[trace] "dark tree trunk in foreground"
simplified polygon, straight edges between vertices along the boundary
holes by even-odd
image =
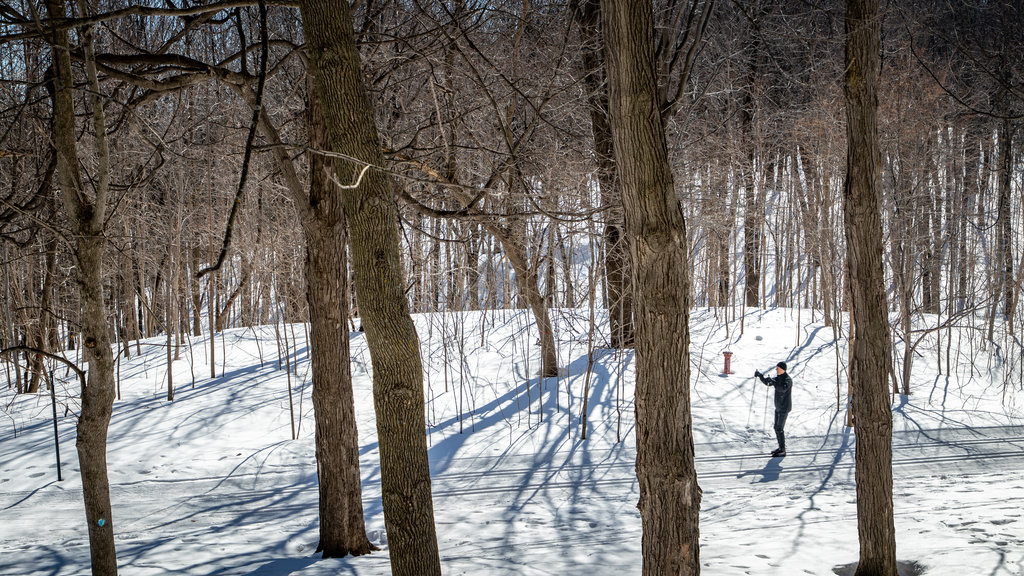
[[[587,91],[595,153],[598,167],[598,180],[601,190],[600,203],[606,210],[603,230],[605,273],[607,280],[607,293],[611,348],[628,348],[634,345],[633,298],[629,277],[627,241],[623,231],[624,219],[618,170],[615,161],[612,134],[608,116],[608,99],[605,64],[601,49],[600,18],[600,0],[580,0],[575,7],[576,17],[580,24],[583,46],[581,57],[584,74],[584,84]]]
[[[348,3],[323,0],[309,0],[301,3],[302,19],[307,38],[307,52],[323,111],[329,151],[357,159],[357,163],[336,158],[334,175],[343,188],[344,208],[351,236],[352,264],[357,300],[371,356],[381,467],[382,500],[389,543],[392,573],[398,576],[428,576],[441,573],[434,522],[425,428],[421,359],[417,334],[405,296],[399,250],[397,209],[390,180],[385,172],[371,104],[363,82]]]
[[[651,3],[604,1],[601,8],[609,81],[610,115],[615,151],[621,177],[626,230],[629,240],[636,311],[636,404],[637,472],[640,488],[639,508],[643,526],[642,547],[644,575],[699,575],[699,540],[698,517],[701,495],[696,476],[690,405],[689,330],[690,282],[684,217],[674,188],[660,112],[655,69]]]
[[[96,156],[91,193],[87,191],[80,172],[68,32],[59,30],[53,32],[53,66],[55,75],[51,93],[53,104],[53,136],[58,156],[58,173],[64,205],[75,239],[72,249],[80,298],[84,361],[88,363],[88,378],[82,393],[82,406],[77,428],[76,446],[80,461],[85,509],[90,545],[92,572],[94,576],[109,576],[118,574],[106,457],[107,435],[115,392],[113,357],[105,305],[103,263],[103,255],[106,244],[104,231],[109,183],[109,154],[106,142],[106,127],[92,53],[91,29],[79,29],[80,44],[84,49],[90,92],[91,129],[96,140]],[[51,18],[62,18],[67,14],[61,0],[47,0],[47,9]]]
[[[880,18],[877,0],[848,0],[846,12],[846,70],[844,88],[847,116],[848,159],[844,195],[844,214],[854,333],[851,348],[850,376],[854,422],[856,427],[856,484],[860,556],[856,576],[897,576],[892,490],[891,417],[888,386],[891,346],[883,272],[883,239],[879,206],[881,169],[877,127],[877,88],[880,59]]]
[[[349,309],[347,236],[341,192],[328,178],[329,163],[321,155],[312,154],[310,160],[310,185],[306,209],[302,211],[302,226],[306,242],[306,262],[305,269],[310,322],[311,358],[313,378],[313,399],[316,427],[316,457],[318,469],[320,528],[319,550],[325,558],[367,554],[374,548],[366,536],[362,502],[358,434],[355,416],[351,371],[348,320]],[[327,147],[316,89],[310,86],[310,140],[314,150]]]

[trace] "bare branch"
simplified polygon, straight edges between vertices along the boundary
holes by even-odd
[[[267,24],[267,8],[265,0],[259,0],[262,48],[259,77],[256,98],[246,144],[239,184],[234,199],[226,227],[225,235],[220,253],[216,262],[211,266],[203,268],[197,272],[196,277],[200,278],[211,272],[219,270],[223,263],[230,248],[234,225],[241,206],[251,158],[253,146],[262,110],[262,106],[269,55],[269,48]]]
[[[252,0],[226,0],[209,4],[178,8],[164,8],[137,4],[121,9],[81,18],[56,18],[33,20],[20,15],[8,20],[5,24],[25,27],[28,31],[20,33],[0,36],[0,44],[17,41],[39,36],[39,26],[49,32],[69,30],[76,27],[91,25],[132,16],[185,17],[201,16],[235,8],[250,7],[257,3],[263,6],[265,2],[256,2]],[[284,7],[297,7],[299,2],[291,0],[272,0],[269,5]],[[9,15],[13,12],[3,11]]]
[[[68,359],[35,347],[24,345],[17,345],[0,350],[0,356],[11,353],[24,352],[32,353],[46,357],[62,363],[76,373],[80,380],[83,391],[86,386],[86,376],[85,371],[80,368],[74,363]]]

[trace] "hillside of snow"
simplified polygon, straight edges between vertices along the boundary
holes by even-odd
[[[381,504],[369,356],[363,334],[350,334],[367,532],[381,551],[365,557],[321,560],[316,553],[318,530],[314,430],[305,326],[229,330],[216,336],[216,378],[209,378],[208,341],[197,337],[173,364],[175,400],[168,403],[165,339],[148,340],[119,364],[120,391],[110,427],[108,460],[120,572],[125,575],[382,575],[390,573]],[[641,574],[638,487],[634,477],[633,352],[602,349],[601,324],[592,338],[588,310],[561,310],[555,315],[562,376],[538,380],[539,350],[531,317],[523,310],[417,316],[425,369],[426,410],[436,523],[445,574],[492,575]],[[806,310],[751,311],[726,326],[721,311],[701,309],[692,313],[692,393],[698,474],[703,496],[700,528],[702,575],[845,575],[858,553],[854,474],[855,429],[846,427],[845,341]],[[947,354],[947,341],[921,344],[917,349],[910,395],[893,397],[897,554],[908,570],[934,576],[1024,574],[1024,399],[1017,365],[954,331],[954,348]],[[59,371],[57,394],[62,481],[57,480],[50,393],[17,397],[6,386],[0,394],[0,575],[72,576],[89,573],[89,555],[75,441],[77,381]],[[794,408],[787,425],[789,457],[774,460],[766,454],[775,447],[769,390],[751,376],[756,368],[765,371],[784,359],[794,380]],[[732,375],[722,375],[724,350],[732,351]],[[584,425],[583,394],[589,398]]]

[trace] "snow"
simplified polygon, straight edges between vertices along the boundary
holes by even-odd
[[[633,466],[632,353],[596,348],[590,376],[586,439],[582,439],[582,395],[587,382],[589,311],[561,309],[556,316],[562,377],[539,381],[536,331],[524,310],[417,316],[426,373],[428,433],[436,523],[445,574],[498,575],[641,574],[641,528]],[[379,486],[379,467],[366,342],[359,332],[351,335],[367,533],[381,551],[360,558],[321,559],[315,554],[318,538],[317,495],[308,358],[303,325],[288,328],[297,339],[291,383],[299,438],[293,441],[287,374],[279,366],[274,327],[231,330],[217,337],[217,378],[209,379],[208,342],[198,337],[174,364],[175,401],[166,402],[166,358],[163,338],[143,343],[143,354],[120,362],[122,398],[115,403],[108,455],[119,566],[123,575],[374,575],[390,573]],[[806,310],[748,310],[743,321],[724,322],[721,310],[696,310],[692,315],[693,411],[698,473],[703,496],[700,526],[702,575],[846,575],[858,556],[854,470],[855,430],[845,427],[845,405],[837,409],[837,364],[847,362],[847,346]],[[910,395],[894,401],[894,488],[898,559],[930,576],[1017,575],[1024,573],[1024,399],[1018,377],[1004,378],[1004,366],[973,346],[974,369],[960,353],[954,374],[939,373],[936,352],[920,347]],[[15,397],[10,389],[0,392],[0,575],[87,575],[89,554],[75,444],[76,381],[65,377],[57,383],[63,481],[57,481],[49,394]],[[766,370],[785,359],[794,379],[794,410],[787,425],[789,457],[771,460],[766,453],[775,447],[768,390],[751,377],[755,369]],[[731,350],[734,375],[720,375],[725,349]]]

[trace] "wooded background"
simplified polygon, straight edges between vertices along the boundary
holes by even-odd
[[[364,532],[347,335],[365,327],[373,367],[383,503],[392,569],[396,575],[440,574],[425,436],[422,362],[410,313],[527,307],[535,320],[542,378],[560,374],[550,309],[607,310],[600,346],[636,348],[637,460],[645,574],[699,574],[699,507],[690,416],[689,308],[707,307],[742,330],[746,308],[785,307],[851,341],[849,363],[836,352],[837,411],[844,378],[853,392],[852,413],[858,421],[859,574],[895,574],[889,391],[907,394],[918,346],[935,346],[941,373],[986,348],[1002,363],[1002,393],[1024,381],[1020,291],[1024,272],[1024,170],[1015,140],[1024,120],[1024,11],[1018,2],[838,2],[667,0],[650,3],[571,0],[561,2],[227,1],[199,4],[44,1],[0,2],[0,252],[3,264],[0,346],[9,389],[34,394],[59,361],[82,377],[77,443],[94,574],[117,574],[105,441],[116,390],[116,361],[161,336],[170,363],[208,333],[211,378],[218,374],[215,334],[228,328],[309,323],[320,498],[321,550],[325,556],[365,555],[373,549]],[[167,370],[167,400],[176,388]]]
[[[617,187],[603,175],[602,129],[600,50],[584,16],[588,2],[491,2],[481,5],[459,0],[447,3],[355,2],[357,40],[390,174],[401,191],[399,221],[408,301],[413,312],[530,306],[543,323],[545,308],[585,306],[592,291],[600,308],[612,308],[624,298],[616,240],[622,216]],[[295,7],[271,3],[267,14],[269,58],[261,110],[267,129],[257,132],[228,258],[221,270],[197,280],[196,271],[216,260],[239,182],[260,67],[260,30],[257,10],[241,1],[198,8],[102,2],[83,7],[93,27],[96,66],[110,155],[110,209],[106,219],[105,285],[111,325],[126,356],[133,341],[170,332],[176,349],[203,330],[308,320],[303,273],[305,248],[288,177],[308,188],[310,144],[303,30]],[[656,37],[674,182],[686,217],[695,306],[718,307],[726,319],[740,316],[744,306],[799,308],[839,330],[848,307],[840,201],[846,156],[842,93],[842,3],[761,2],[720,4],[707,21],[703,41],[691,54],[681,42],[678,19],[695,17],[685,2],[656,5]],[[897,379],[907,383],[920,317],[931,327],[972,324],[1009,359],[1021,357],[1022,177],[1019,136],[1023,110],[1024,15],[1018,2],[895,3],[884,12],[879,122],[882,156],[886,281],[897,344]],[[0,19],[0,219],[3,307],[0,346],[25,345],[52,351],[75,347],[80,321],[67,240],[73,233],[57,192],[50,48],[36,3],[5,1]],[[2,360],[12,386],[37,391],[43,361],[27,353]],[[84,105],[79,109],[79,146],[88,178],[96,179],[96,147]],[[77,100],[89,96],[82,50],[73,48]],[[689,84],[679,84],[680,61],[691,57]],[[65,20],[73,39],[82,20]],[[622,335],[605,333],[610,345],[622,344]]]

